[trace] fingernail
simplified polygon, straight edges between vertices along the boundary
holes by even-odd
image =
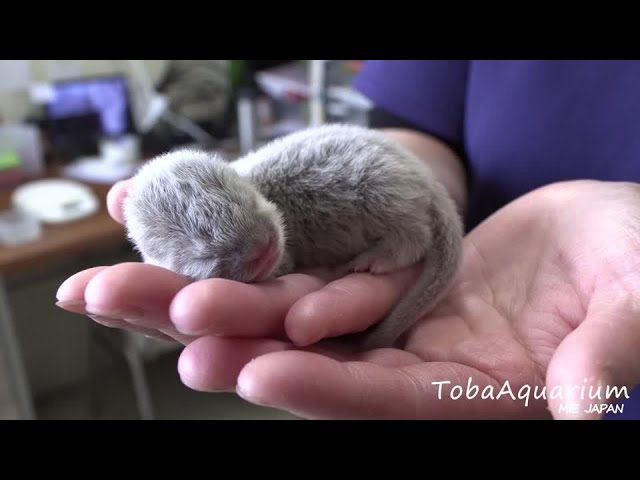
[[[84,301],[74,300],[67,301],[59,301],[55,303],[56,306],[67,311],[84,315],[87,315],[88,313],[86,309],[86,304]]]
[[[97,323],[106,327],[113,328],[124,328],[128,325],[125,321],[120,319],[107,317],[99,315],[94,315],[90,314],[87,316]]]
[[[86,310],[90,315],[94,315],[103,317],[107,317],[113,319],[124,319],[135,322],[138,320],[143,320],[144,314],[142,311],[134,308],[118,309],[110,310],[103,307],[92,305],[86,305]]]
[[[98,316],[113,319],[125,319],[134,321],[143,319],[143,312],[136,309],[108,310],[98,306],[88,305],[83,301],[75,300],[68,301],[59,301],[54,304],[58,307],[71,312],[91,316]]]

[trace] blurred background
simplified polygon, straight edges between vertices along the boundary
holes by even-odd
[[[289,414],[251,405],[233,394],[208,394],[195,392],[182,385],[177,374],[178,345],[163,343],[97,325],[86,317],[65,312],[55,306],[55,294],[60,284],[73,273],[93,266],[140,260],[124,237],[124,229],[110,218],[105,208],[105,197],[112,183],[130,176],[153,155],[188,146],[214,151],[231,160],[275,138],[310,125],[339,122],[367,125],[368,101],[350,87],[361,65],[361,60],[0,60],[0,419],[296,419]]]

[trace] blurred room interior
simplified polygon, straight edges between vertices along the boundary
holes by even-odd
[[[310,125],[336,121],[366,124],[368,103],[349,86],[361,63],[353,60],[0,60],[0,337],[0,419],[296,419],[289,414],[251,405],[231,393],[200,393],[189,389],[180,382],[176,366],[180,347],[103,327],[80,315],[65,312],[55,306],[55,291],[68,276],[88,267],[140,260],[124,237],[124,230],[106,213],[105,196],[112,184],[131,175],[151,156],[188,145],[216,152],[230,160],[272,139]]]

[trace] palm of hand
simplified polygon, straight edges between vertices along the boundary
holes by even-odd
[[[583,182],[549,188],[523,198],[493,216],[468,236],[463,265],[450,293],[433,313],[416,325],[406,343],[406,349],[426,362],[403,368],[424,391],[424,416],[538,417],[550,414],[562,417],[558,409],[579,400],[581,389],[587,397],[591,391],[603,401],[607,391],[596,387],[626,381],[631,375],[625,372],[618,378],[607,366],[617,364],[616,357],[636,351],[639,326],[632,321],[640,279],[632,270],[640,259],[640,238],[632,223],[640,199],[636,187]],[[630,372],[638,370],[638,355],[623,363]],[[598,414],[587,415],[582,407],[578,410],[582,418]],[[449,382],[439,387],[433,382]],[[587,400],[585,404],[604,402]]]
[[[546,188],[518,200],[492,217],[467,236],[463,263],[452,289],[435,310],[417,323],[407,337],[403,350],[388,349],[370,352],[355,358],[341,358],[343,370],[339,375],[317,358],[308,357],[306,367],[300,352],[273,353],[249,365],[240,382],[250,385],[248,398],[313,418],[512,418],[573,418],[599,418],[599,412],[585,412],[591,403],[615,402],[615,398],[606,399],[607,389],[615,384],[633,386],[639,371],[640,325],[635,320],[640,279],[632,269],[640,260],[640,235],[633,223],[640,198],[637,187],[626,184],[579,182]],[[563,413],[561,408],[580,403],[577,412]],[[285,379],[286,375],[301,382],[297,385]],[[314,381],[304,381],[304,369]],[[597,395],[597,400],[589,400],[589,394]],[[324,404],[312,398],[323,398]]]

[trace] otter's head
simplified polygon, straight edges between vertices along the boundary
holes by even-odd
[[[256,282],[270,277],[282,261],[285,240],[284,225],[279,211],[248,181],[241,177],[220,158],[214,155],[194,150],[178,150],[153,159],[143,166],[132,180],[130,188],[124,202],[124,213],[128,236],[142,256],[144,261],[173,271],[195,280],[218,277],[245,282]]]

